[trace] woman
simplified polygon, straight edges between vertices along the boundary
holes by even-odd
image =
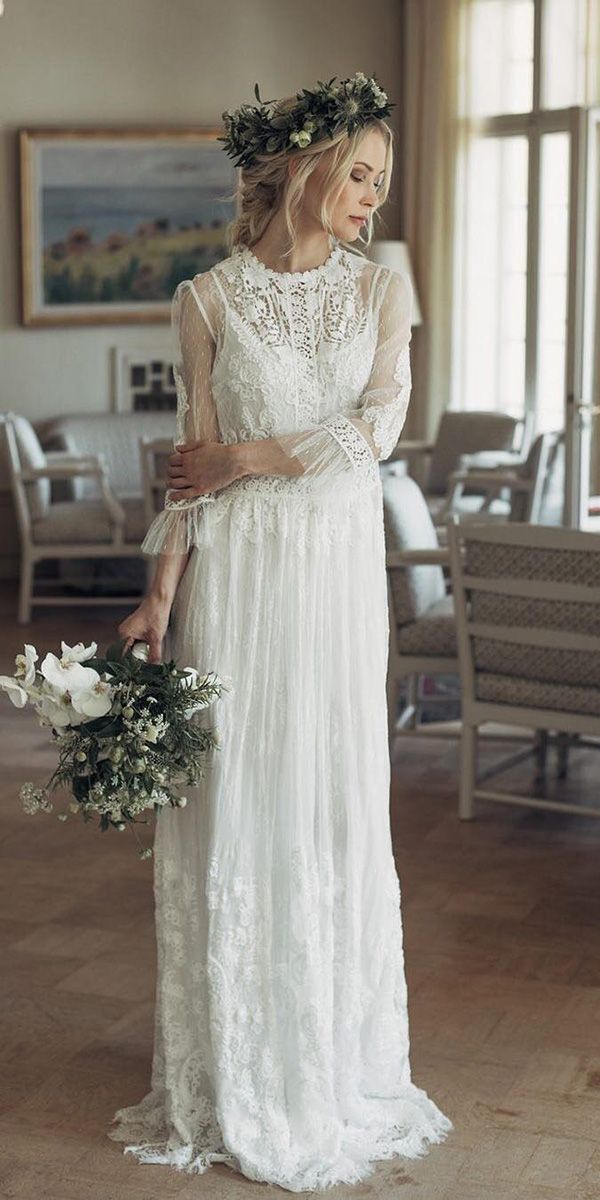
[[[229,678],[232,685],[208,710],[222,743],[194,799],[184,810],[161,810],[155,837],[155,891],[158,969],[152,1089],[137,1105],[118,1110],[111,1135],[140,1159],[200,1172],[219,1160],[247,1176],[297,1192],[356,1182],[371,1174],[376,1159],[421,1156],[454,1126],[411,1077],[399,886],[391,845],[386,697],[388,630],[382,495],[378,461],[391,453],[403,425],[409,398],[410,286],[407,279],[349,249],[388,195],[392,157],[387,98],[375,81],[360,73],[338,85],[324,84],[274,105],[227,111],[225,147],[242,165],[239,215],[233,224],[231,256],[176,288],[172,319],[177,336],[178,444],[170,462],[170,491],[142,546],[160,558],[149,594],[118,629],[128,644],[145,639],[153,661],[160,660],[166,633],[176,660]]]

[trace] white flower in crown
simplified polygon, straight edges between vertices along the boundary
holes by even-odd
[[[289,136],[289,142],[298,145],[298,147],[303,148],[311,143],[312,139],[310,131],[303,129],[299,131],[292,131]]]

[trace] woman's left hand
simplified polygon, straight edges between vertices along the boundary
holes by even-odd
[[[190,498],[224,488],[242,474],[236,455],[237,445],[211,441],[200,441],[178,444],[175,452],[170,456],[168,469],[169,479],[168,490],[174,490],[173,499]]]

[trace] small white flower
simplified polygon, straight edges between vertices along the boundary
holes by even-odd
[[[148,661],[150,648],[148,643],[140,641],[135,643],[131,649],[132,656],[143,661]]]
[[[26,782],[20,789],[20,797],[24,811],[29,815],[33,815],[39,811],[44,793],[43,789],[37,788],[32,782]]]
[[[312,140],[311,134],[305,129],[298,131],[293,131],[289,136],[289,141],[296,144],[301,148],[303,148],[310,144]]]
[[[156,725],[148,724],[139,735],[145,742],[156,743],[159,736],[159,729]]]

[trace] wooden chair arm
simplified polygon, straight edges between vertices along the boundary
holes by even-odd
[[[19,474],[23,482],[30,482],[41,478],[58,479],[65,479],[81,477],[92,477],[98,480],[103,501],[108,512],[109,520],[120,529],[124,526],[126,517],[125,510],[112,490],[109,482],[105,464],[97,456],[90,456],[73,457],[65,456],[62,462],[47,463],[44,467],[21,470]],[[74,500],[70,503],[78,503]]]
[[[435,565],[449,564],[450,560],[449,549],[442,547],[437,548],[397,550],[388,551],[386,555],[386,567],[401,567],[408,564]]]

